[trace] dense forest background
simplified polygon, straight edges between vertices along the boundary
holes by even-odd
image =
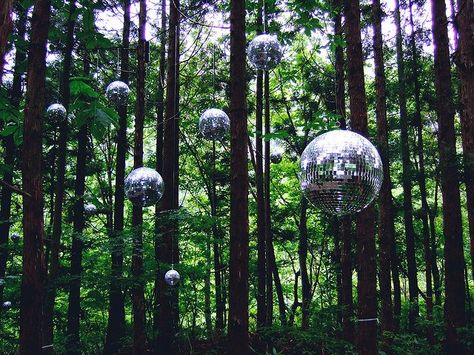
[[[474,16],[472,0],[396,0],[392,2],[345,0],[257,0],[253,1],[159,0],[2,0],[0,7],[0,184],[0,353],[124,354],[128,353],[259,354],[439,354],[465,354],[474,352],[473,302],[474,284]],[[377,147],[384,163],[384,183],[379,196],[366,211],[346,217],[328,216],[312,206],[302,194],[298,177],[300,154],[315,136],[338,127],[351,129],[368,137]],[[124,196],[124,178],[135,167],[155,168],[163,177],[166,192],[158,205],[146,208],[134,207]],[[258,71],[245,61],[246,44],[261,32],[276,34],[284,50],[281,64],[269,71]],[[222,140],[206,141],[197,128],[201,113],[211,107],[220,108],[230,115],[231,133]],[[131,87],[127,105],[114,107],[104,94],[108,84],[119,79]],[[62,120],[46,114],[47,106],[61,102],[69,116]],[[166,285],[163,273],[174,267],[182,278],[177,286]]]

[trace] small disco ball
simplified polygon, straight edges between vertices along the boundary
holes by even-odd
[[[12,233],[10,237],[13,242],[18,242],[20,238],[20,235],[17,233]]]
[[[94,204],[90,203],[86,203],[84,206],[84,210],[85,214],[89,216],[97,213],[97,208]]]
[[[7,309],[12,307],[12,302],[10,301],[5,301],[4,303],[3,301],[2,307]]]
[[[66,119],[67,117],[67,113],[65,108],[62,104],[56,103],[54,104],[53,104],[48,107],[46,112],[49,119],[53,122],[60,122]]]
[[[213,140],[219,140],[223,138],[229,130],[230,126],[230,120],[227,114],[223,111],[219,109],[214,108],[210,108],[205,111],[201,116],[199,120],[199,129],[201,133],[206,139]]]
[[[382,185],[383,175],[382,163],[379,153],[369,140],[359,134],[345,130],[334,130],[318,136],[307,145],[300,159],[300,181],[302,190],[309,201],[327,213],[341,216],[358,212],[367,207],[377,195]]]
[[[273,164],[277,164],[281,162],[283,157],[284,149],[282,144],[280,140],[272,140],[270,143],[270,160]]]
[[[282,57],[282,48],[275,35],[263,34],[255,37],[249,44],[247,52],[249,60],[256,69],[261,70],[270,70],[278,65]]]
[[[125,179],[125,194],[132,203],[133,205],[141,207],[147,207],[156,204],[162,197],[164,190],[164,183],[160,174],[151,168],[142,167],[133,170]]]
[[[164,278],[167,285],[172,286],[174,286],[178,284],[180,280],[180,276],[178,272],[176,270],[172,269],[168,271],[167,271]]]
[[[118,106],[123,106],[127,105],[129,93],[129,88],[127,84],[121,81],[114,81],[107,86],[106,90],[106,94],[107,98],[113,105]]]

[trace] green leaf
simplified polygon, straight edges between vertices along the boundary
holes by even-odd
[[[81,80],[73,80],[71,81],[70,82],[70,86],[71,94],[74,96],[78,96],[80,95],[85,96],[89,98],[95,99],[99,97],[98,93],[89,85],[83,81]]]
[[[12,134],[17,130],[18,126],[16,125],[8,125],[0,132],[0,136],[4,137],[8,136]]]

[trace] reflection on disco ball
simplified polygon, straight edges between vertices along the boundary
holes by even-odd
[[[129,93],[129,88],[127,84],[121,81],[114,81],[107,86],[106,90],[106,94],[107,98],[113,105],[118,106],[123,106],[127,105]]]
[[[165,282],[170,286],[174,286],[178,284],[180,280],[180,276],[178,272],[176,270],[172,269],[168,271],[167,271],[164,278],[165,278]]]
[[[5,308],[11,308],[12,306],[12,302],[10,301],[5,301],[4,303],[3,301],[2,307]]]
[[[249,60],[256,69],[261,70],[270,70],[278,65],[282,57],[282,48],[275,35],[263,34],[255,37],[249,44],[247,52]]]
[[[147,207],[156,204],[162,197],[164,190],[164,183],[160,174],[154,170],[146,167],[142,167],[134,170],[125,178],[125,193],[127,197],[131,201],[133,205],[141,207]]]
[[[356,133],[345,130],[335,130],[318,136],[305,148],[300,161],[300,181],[302,190],[308,200],[316,206],[328,213],[336,215],[345,215],[358,212],[368,206],[377,195],[381,187],[383,178],[382,162],[379,153],[369,140]]]
[[[219,109],[214,108],[210,108],[205,111],[201,116],[199,120],[199,129],[201,133],[206,139],[213,140],[221,140],[226,134],[229,130],[230,126],[230,121],[228,115],[223,111]]]
[[[12,241],[16,242],[19,241],[20,237],[21,236],[17,233],[12,233],[10,237]]]
[[[60,122],[66,119],[67,117],[67,113],[65,108],[62,104],[57,103],[50,105],[47,109],[47,116],[51,122]]]
[[[84,211],[86,215],[93,215],[97,213],[97,208],[94,204],[90,203],[86,203],[84,206]]]

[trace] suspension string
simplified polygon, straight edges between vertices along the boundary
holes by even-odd
[[[213,88],[212,98],[213,100],[213,105],[215,108],[216,104],[216,71],[215,62],[216,46],[217,45],[213,44],[213,55],[212,62]]]
[[[121,76],[121,68],[120,53],[120,49],[118,46],[117,51],[117,72],[119,79]]]
[[[263,7],[263,33],[266,34],[266,21],[267,23],[266,18],[266,0],[264,0]]]

